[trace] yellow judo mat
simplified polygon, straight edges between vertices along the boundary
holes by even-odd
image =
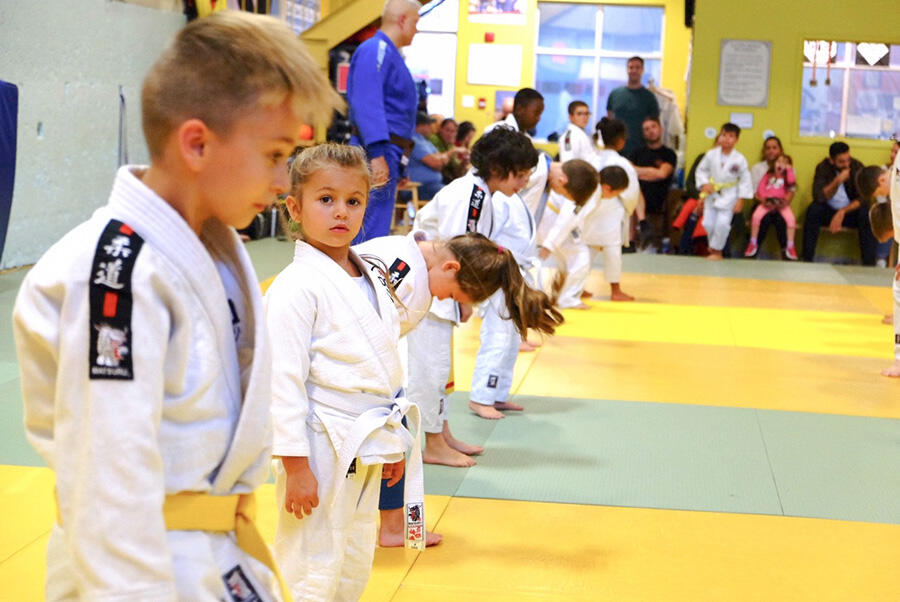
[[[608,403],[652,403],[647,412],[674,404],[736,412],[748,410],[827,420],[837,429],[870,419],[887,433],[882,440],[849,445],[843,452],[882,480],[887,491],[900,491],[900,382],[878,375],[892,359],[892,331],[880,319],[892,308],[887,270],[884,287],[696,276],[625,273],[622,288],[639,298],[636,303],[620,304],[591,300],[589,311],[566,310],[567,323],[535,352],[519,354],[512,394],[526,402],[526,413],[502,421],[507,441],[521,433],[523,447],[553,408],[528,413],[529,399],[581,399],[601,411],[609,411]],[[426,510],[428,526],[444,535],[444,543],[421,553],[397,549],[377,549],[371,580],[362,600],[369,602],[442,601],[637,601],[670,602],[729,601],[900,601],[900,515],[878,522],[748,513],[534,501],[530,499],[492,499],[470,481],[463,495],[428,495]],[[53,518],[51,474],[45,467],[0,466],[0,510],[4,517],[0,539],[0,600],[42,600],[45,548]],[[456,389],[468,391],[478,343],[477,318],[455,333]],[[486,451],[476,468],[538,475],[528,463],[495,466],[501,441],[486,434]],[[261,528],[271,542],[276,508],[271,484],[261,489]],[[476,418],[456,402],[453,425],[487,432],[501,427]],[[466,470],[428,466],[425,490],[434,491],[428,482],[465,478]],[[553,462],[555,449],[529,449],[528,460]],[[831,467],[826,460],[800,468],[827,479]],[[607,287],[595,272],[588,286],[600,296]],[[579,445],[603,447],[605,440],[587,437]],[[557,417],[561,438],[568,435],[564,418]],[[560,469],[559,480],[574,474]],[[605,488],[602,481],[583,486]]]

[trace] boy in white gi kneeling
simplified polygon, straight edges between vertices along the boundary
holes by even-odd
[[[152,165],[120,167],[108,202],[51,248],[25,278],[14,309],[14,329],[21,370],[27,432],[30,441],[55,472],[59,524],[53,528],[47,550],[46,600],[276,600],[288,597],[276,584],[277,569],[254,524],[253,490],[268,478],[271,454],[270,361],[258,279],[235,228],[244,227],[290,185],[285,165],[303,122],[323,122],[340,102],[294,33],[276,19],[236,12],[222,12],[193,22],[181,30],[145,78],[142,93],[143,125]]]

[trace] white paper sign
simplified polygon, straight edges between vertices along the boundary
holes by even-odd
[[[723,105],[766,107],[768,101],[771,54],[771,42],[766,41],[722,39],[721,46],[718,99],[718,104]]]
[[[731,112],[729,121],[743,129],[751,129],[753,125],[754,117],[753,113]]]
[[[495,44],[471,44],[469,48],[467,80],[469,84],[477,84],[519,88],[521,84],[522,58],[522,46],[518,44]]]

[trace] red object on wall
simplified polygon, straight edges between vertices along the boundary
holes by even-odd
[[[346,94],[350,63],[348,62],[344,62],[337,65],[337,74],[336,90],[340,93]]]
[[[486,99],[484,98],[479,98],[477,104],[479,109],[485,109],[486,107]]]
[[[485,32],[484,39],[485,43],[490,43],[494,42],[495,36],[496,35],[492,32]]]

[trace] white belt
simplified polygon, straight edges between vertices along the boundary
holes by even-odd
[[[384,427],[399,438],[411,450],[405,468],[404,504],[405,508],[405,547],[425,550],[424,491],[424,475],[421,451],[421,419],[418,406],[402,395],[392,399],[364,393],[341,393],[308,384],[308,394],[310,399],[320,404],[347,413],[355,418],[337,452],[337,475],[345,476],[364,442],[374,432]],[[331,507],[339,497],[346,479],[339,478],[333,491],[332,498],[326,507]],[[405,416],[415,430],[415,436],[401,423]]]

